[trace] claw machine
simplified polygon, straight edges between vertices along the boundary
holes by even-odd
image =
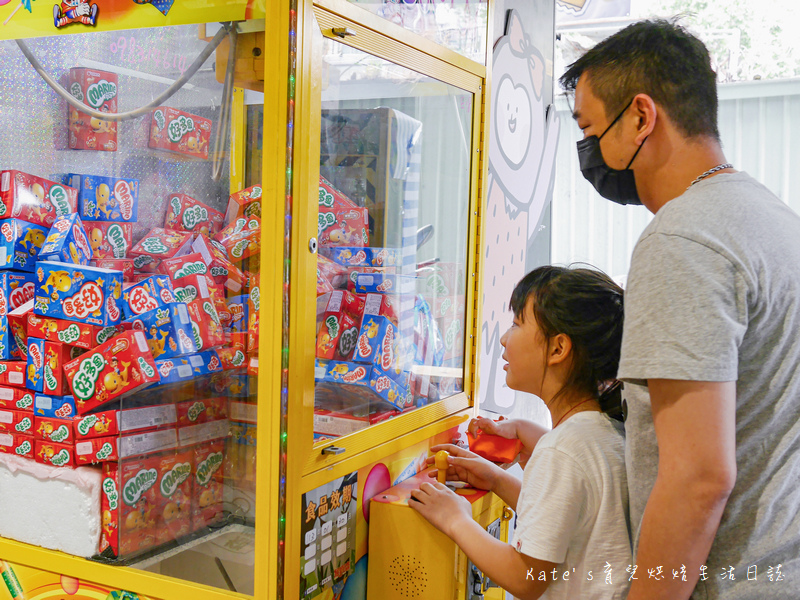
[[[365,598],[371,500],[423,470],[429,446],[459,438],[459,427],[473,413],[480,318],[481,224],[484,199],[487,62],[492,3],[459,1],[416,8],[366,0],[207,0],[72,0],[45,6],[40,0],[0,1],[0,233],[0,402],[0,569],[12,598],[143,598]],[[501,597],[453,547],[444,549],[453,569],[437,597]],[[474,504],[476,519],[506,536],[508,513],[489,495]],[[413,549],[386,558],[415,578]],[[397,540],[388,536],[371,544],[394,549]]]

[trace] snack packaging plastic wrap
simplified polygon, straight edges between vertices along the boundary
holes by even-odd
[[[164,229],[169,229],[203,234],[207,236],[212,237],[223,228],[224,215],[218,211],[185,194],[175,193],[168,196],[164,225]]]
[[[0,269],[12,269],[30,272],[34,271],[38,254],[47,236],[47,228],[15,218],[0,220]]]
[[[257,216],[239,217],[232,223],[220,231],[214,238],[225,250],[230,261],[237,264],[244,259],[259,253],[261,229],[260,220]]]
[[[93,251],[94,260],[113,259],[120,260],[125,258],[132,247],[132,225],[128,223],[122,223],[98,221],[85,221],[84,227]],[[133,269],[133,264],[131,260],[130,264],[131,276]],[[105,268],[115,268],[119,270],[123,270],[120,266]]]
[[[120,178],[97,175],[86,175],[69,173],[66,177],[70,185],[77,190],[78,198],[79,214],[84,221],[92,221],[130,223],[136,222],[138,218],[138,201],[139,183],[137,179]]]
[[[80,218],[77,213],[67,215],[58,217],[54,222],[49,231],[44,243],[39,252],[37,260],[42,261],[62,262],[88,266],[93,257],[93,251]]]
[[[39,177],[15,170],[0,171],[0,219],[15,218],[47,228],[51,226],[57,217],[76,212],[77,208],[77,190],[67,186]]]
[[[78,414],[84,414],[122,395],[140,389],[160,380],[156,367],[145,336],[141,331],[122,332],[102,345],[65,365],[64,370],[74,397]]]
[[[122,311],[119,305],[122,291],[122,273],[118,271],[54,262],[41,261],[36,263],[36,285],[33,312],[38,315],[103,326],[117,325],[122,319]]]
[[[118,91],[118,75],[114,73],[86,68],[73,67],[69,73],[69,91],[77,100],[100,112],[117,113]],[[68,110],[69,148],[77,150],[116,151],[118,146],[117,130],[118,124],[114,121],[98,119],[70,106]]]
[[[148,144],[150,148],[162,150],[188,158],[203,160],[207,160],[209,153],[209,143],[211,132],[212,122],[208,119],[169,107],[162,106],[153,109]]]
[[[133,258],[135,267],[139,272],[157,273],[161,262],[165,259],[181,256],[190,252],[192,244],[192,233],[159,228],[153,228],[129,251],[129,256]]]

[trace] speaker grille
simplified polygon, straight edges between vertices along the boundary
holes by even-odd
[[[402,597],[411,598],[418,598],[424,593],[427,586],[427,580],[428,576],[426,568],[422,563],[412,556],[406,555],[401,555],[394,558],[389,566],[388,578],[393,587]]]

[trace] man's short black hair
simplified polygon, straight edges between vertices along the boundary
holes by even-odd
[[[715,73],[711,67],[709,54],[703,42],[676,24],[665,20],[645,20],[628,26],[599,43],[571,65],[560,79],[561,86],[573,93],[581,75],[585,74],[593,94],[603,103],[607,117],[612,118],[638,93],[645,93],[664,109],[670,119],[685,137],[709,136],[719,141],[717,114],[718,106]]]

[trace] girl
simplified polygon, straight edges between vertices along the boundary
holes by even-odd
[[[447,480],[461,480],[477,488],[493,491],[517,512],[517,524],[511,546],[492,537],[473,520],[469,502],[439,483],[424,483],[412,495],[411,506],[459,545],[472,562],[490,579],[520,599],[624,599],[628,584],[626,569],[631,563],[623,429],[618,385],[612,385],[619,361],[623,319],[623,290],[600,271],[545,266],[532,271],[517,284],[510,301],[515,321],[502,338],[507,387],[538,395],[549,409],[554,427],[549,431],[522,420],[502,421],[489,427],[487,419],[477,422],[489,432],[523,440],[523,459],[528,457],[522,481],[492,463],[454,445],[433,446],[432,451],[449,450]]]

